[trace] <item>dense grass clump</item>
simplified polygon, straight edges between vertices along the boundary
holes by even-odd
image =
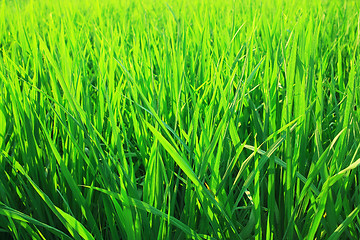
[[[1,0],[0,5],[0,238],[29,239],[304,239],[360,239],[360,168],[360,17],[360,2],[356,0],[274,0],[215,1],[189,0],[154,1],[92,0],[39,1]]]

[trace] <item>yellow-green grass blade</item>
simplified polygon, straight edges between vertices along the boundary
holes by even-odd
[[[84,186],[84,187],[93,189],[101,192],[111,197],[119,200],[124,203],[129,207],[131,206],[150,213],[165,219],[168,220],[168,216],[166,213],[162,212],[156,208],[142,201],[128,197],[127,201],[124,201],[124,197],[121,194],[112,192],[107,190],[95,187],[88,186]],[[195,239],[199,239],[199,237],[197,233],[186,225],[177,219],[173,217],[170,217],[170,222],[174,225],[179,228],[187,234],[191,236],[195,237]]]
[[[90,232],[77,220],[75,218],[54,205],[50,198],[40,189],[26,173],[22,167],[19,163],[15,161],[14,164],[14,168],[17,170],[26,177],[29,182],[33,187],[46,204],[58,218],[62,221],[64,225],[70,233],[75,239],[79,239],[80,235],[83,239],[94,239],[94,238]]]
[[[33,224],[39,226],[43,227],[56,235],[65,239],[72,239],[68,235],[61,231],[51,226],[41,222],[23,213],[9,207],[1,203],[0,204],[0,213],[1,215],[9,217],[15,220]]]

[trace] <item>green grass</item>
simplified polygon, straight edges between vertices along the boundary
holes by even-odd
[[[88,0],[47,1],[33,0],[0,0],[0,238],[29,239],[313,239],[360,239],[360,109],[360,3],[356,0],[331,0],[299,1],[292,0],[254,1],[148,0],[144,1]]]

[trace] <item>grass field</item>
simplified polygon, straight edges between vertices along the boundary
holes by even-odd
[[[360,2],[356,0],[316,0],[312,1],[278,0],[207,1],[195,0],[131,0],[56,0],[52,1],[30,0],[0,0],[0,238],[27,239],[320,239],[360,239],[360,233],[360,64]]]

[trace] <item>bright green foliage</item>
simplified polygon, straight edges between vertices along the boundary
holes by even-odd
[[[360,233],[360,59],[360,2],[356,0],[246,0],[242,1],[214,0],[127,1],[123,0],[0,0],[0,238],[29,239],[318,239],[360,239]]]

